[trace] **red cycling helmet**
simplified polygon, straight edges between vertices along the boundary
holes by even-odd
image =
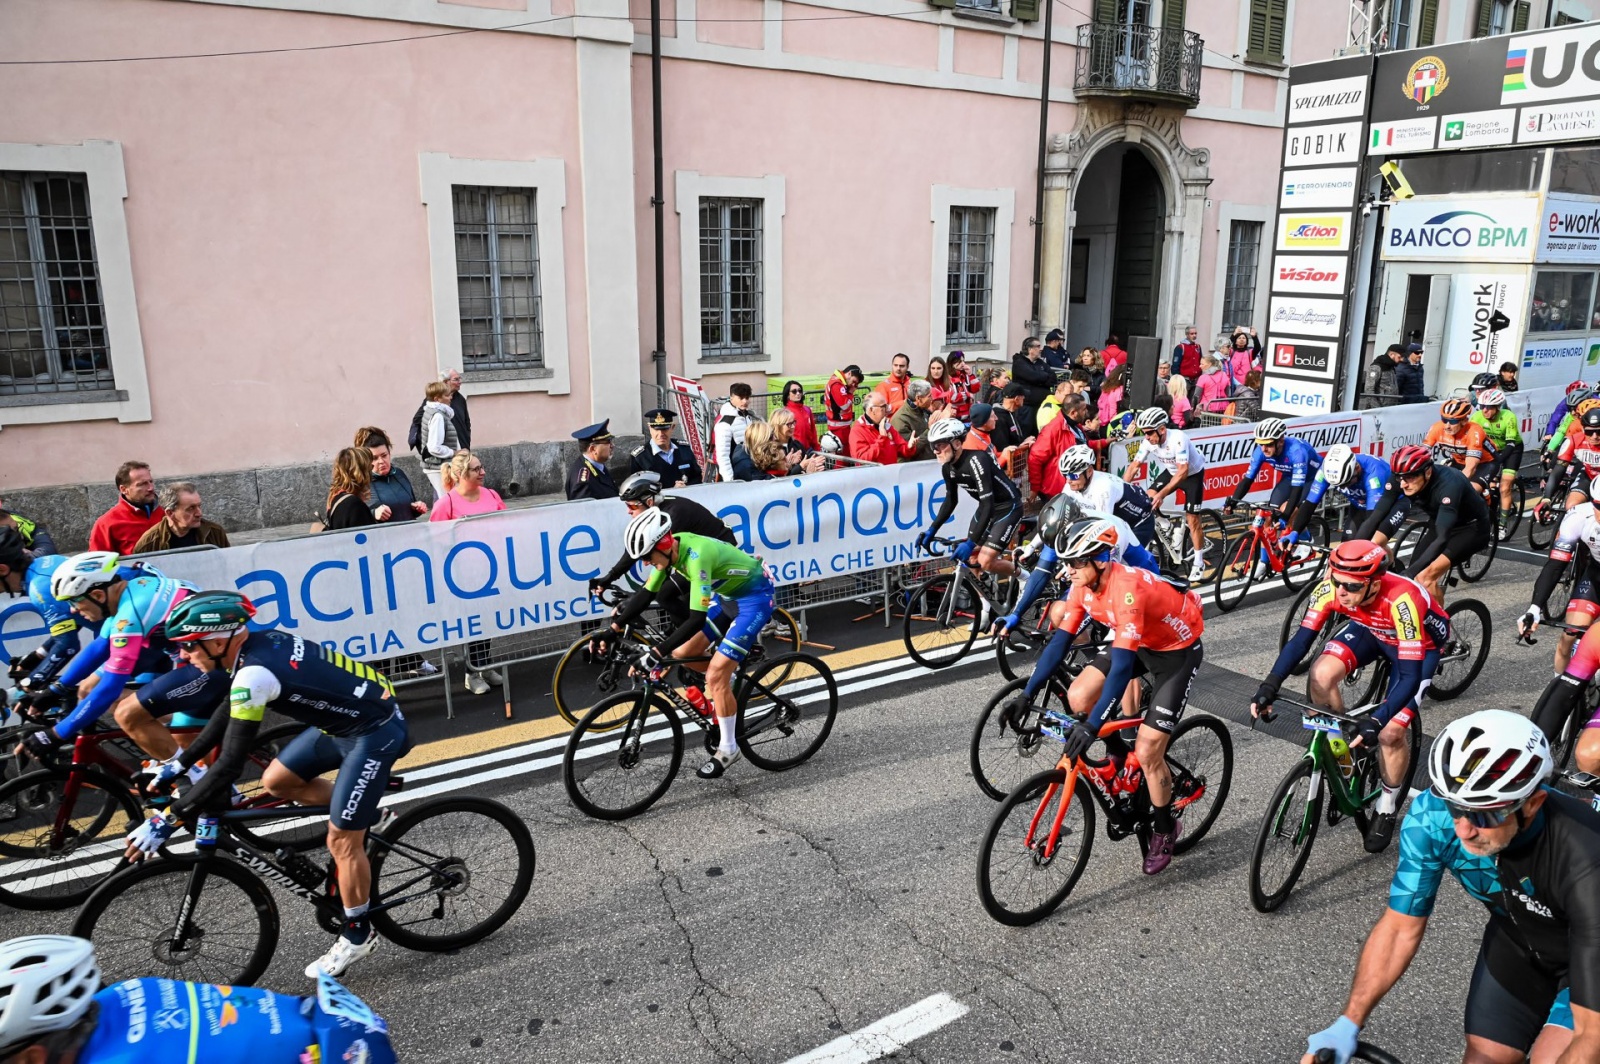
[[[1390,463],[1392,471],[1398,475],[1420,472],[1432,464],[1432,454],[1428,448],[1418,445],[1409,445],[1401,448],[1395,453]]]
[[[1466,420],[1472,414],[1472,403],[1467,398],[1455,397],[1445,401],[1440,408],[1441,418],[1450,419]]]
[[[1569,400],[1577,393],[1588,390],[1590,387],[1587,383],[1581,380],[1576,380],[1569,384],[1565,390],[1565,395]]]
[[[1347,540],[1337,546],[1330,556],[1330,573],[1336,577],[1342,576],[1357,579],[1371,580],[1381,575],[1387,569],[1388,555],[1384,548],[1369,540]]]

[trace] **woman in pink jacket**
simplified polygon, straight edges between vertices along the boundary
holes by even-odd
[[[1197,383],[1196,408],[1206,413],[1224,413],[1228,402],[1231,382],[1228,374],[1216,353],[1208,353],[1202,356],[1201,364],[1202,370]]]

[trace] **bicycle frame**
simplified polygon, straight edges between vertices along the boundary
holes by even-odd
[[[1272,574],[1282,574],[1287,566],[1286,554],[1282,549],[1277,517],[1268,507],[1256,506],[1252,522],[1252,538],[1251,563],[1255,561],[1259,552],[1264,554]]]

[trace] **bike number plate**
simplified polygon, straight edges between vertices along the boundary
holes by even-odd
[[[357,996],[330,977],[319,973],[317,991],[318,1005],[322,1013],[363,1026],[370,1032],[387,1033],[387,1023],[379,1017]]]
[[[1303,716],[1303,729],[1326,732],[1332,734],[1338,734],[1342,731],[1340,722],[1335,719],[1318,713],[1306,712]]]

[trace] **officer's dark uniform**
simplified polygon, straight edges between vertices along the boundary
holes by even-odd
[[[570,466],[566,477],[565,488],[566,495],[569,500],[588,498],[597,499],[610,499],[618,497],[619,491],[606,467],[595,462],[581,453],[577,460]],[[572,436],[585,448],[596,442],[602,442],[612,438],[608,430],[609,420],[573,432]]]
[[[670,452],[664,455],[655,451],[652,438],[630,452],[630,473],[653,472],[660,476],[663,487],[672,488],[682,481],[689,485],[701,484],[702,472],[690,446],[676,439],[670,439]],[[646,412],[647,428],[673,428],[676,413],[663,407]]]

